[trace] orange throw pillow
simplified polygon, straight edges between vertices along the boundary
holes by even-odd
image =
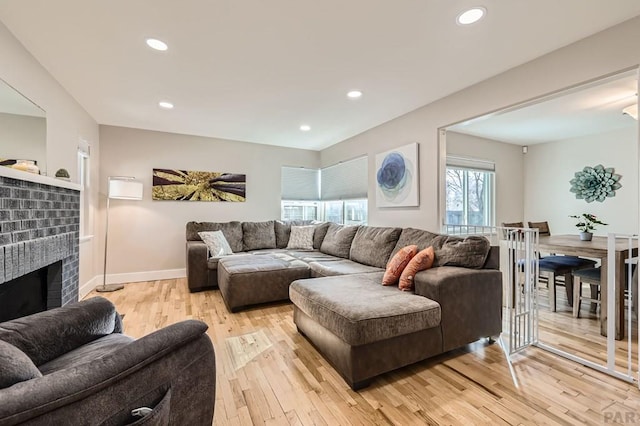
[[[399,282],[399,288],[404,291],[411,291],[414,287],[414,276],[420,271],[431,268],[434,262],[435,254],[433,247],[431,246],[416,254],[410,261],[401,274]]]
[[[399,250],[387,264],[384,276],[382,282],[383,285],[396,285],[403,271],[413,257],[417,254],[418,250],[417,245],[409,245]]]

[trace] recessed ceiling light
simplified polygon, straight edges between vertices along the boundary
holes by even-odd
[[[361,91],[357,90],[352,90],[347,93],[347,96],[352,99],[356,99],[361,97],[363,93]]]
[[[310,131],[311,129],[312,128],[308,125],[304,124],[305,125],[302,125],[298,128],[302,131]]]
[[[173,109],[174,107],[173,103],[166,101],[160,101],[158,105],[162,108],[165,109]]]
[[[478,21],[483,18],[486,14],[486,9],[483,7],[474,7],[463,12],[457,16],[456,21],[459,25],[467,25],[472,24]]]
[[[162,51],[166,51],[168,49],[168,45],[164,42],[160,40],[152,38],[147,38],[146,41],[147,45],[152,48],[156,50]]]

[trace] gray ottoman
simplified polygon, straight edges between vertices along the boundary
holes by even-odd
[[[221,258],[218,263],[218,285],[225,303],[230,312],[236,312],[239,308],[262,303],[284,300],[289,298],[289,284],[298,279],[310,278],[310,269],[306,263],[286,254],[275,254],[253,255],[237,255]]]
[[[294,305],[294,320],[299,332],[306,336],[319,351],[334,367],[354,390],[367,386],[372,378],[380,374],[411,364],[442,352],[443,345],[441,329],[441,309],[439,304],[431,299],[400,290],[394,286],[381,286],[382,272],[308,279],[294,282],[290,288],[290,298]]]

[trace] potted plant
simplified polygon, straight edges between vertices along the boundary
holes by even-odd
[[[595,215],[587,213],[583,213],[579,215],[571,215],[568,216],[579,220],[575,225],[580,231],[580,240],[585,241],[591,241],[593,234],[591,231],[595,230],[596,225],[607,225],[607,224],[599,220]]]

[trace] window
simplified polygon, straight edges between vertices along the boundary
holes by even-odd
[[[367,223],[368,206],[367,193],[367,156],[340,163],[320,170],[289,167],[282,167],[281,219],[286,220],[319,220],[351,225]]]
[[[483,161],[448,157],[446,172],[446,216],[445,220],[447,225],[466,225],[493,226],[495,222],[494,213],[494,180],[493,163]],[[476,168],[463,167],[473,161]]]
[[[319,218],[320,202],[289,201],[282,200],[281,205],[281,216],[282,220],[316,220]]]
[[[368,218],[368,199],[362,199],[360,200],[352,200],[344,201],[343,213],[344,220],[344,224],[351,225],[366,225]]]
[[[78,166],[79,184],[81,185],[80,202],[80,237],[89,236],[92,232],[92,214],[90,197],[90,167],[89,144],[85,141],[82,140],[78,148]]]

